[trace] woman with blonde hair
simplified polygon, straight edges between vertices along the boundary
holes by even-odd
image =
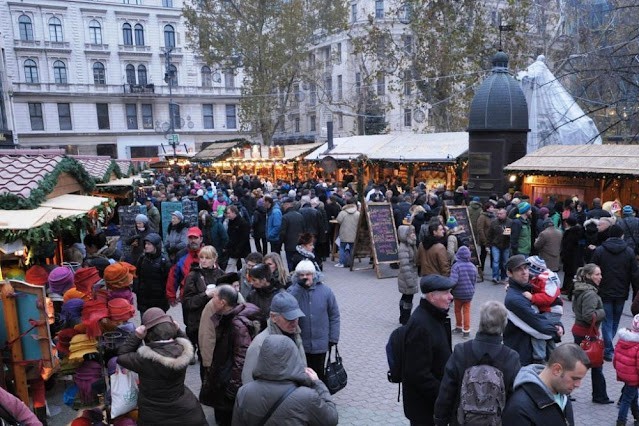
[[[288,270],[284,265],[281,257],[278,253],[271,252],[264,256],[263,263],[267,265],[270,269],[272,274],[272,280],[274,285],[279,288],[288,288],[291,284],[291,280],[289,275]]]

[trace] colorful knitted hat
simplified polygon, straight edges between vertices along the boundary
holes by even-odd
[[[120,298],[116,298],[109,301],[108,304],[109,318],[113,321],[126,321],[133,317],[135,313],[135,307],[130,304],[127,300]]]
[[[104,279],[108,289],[117,289],[130,286],[133,281],[133,275],[130,270],[129,266],[133,266],[125,262],[118,262],[107,267],[104,272]],[[134,266],[132,270],[135,270]]]
[[[64,266],[59,266],[52,270],[48,277],[48,283],[49,289],[52,293],[56,293],[61,295],[73,285],[74,279],[74,275],[72,269],[68,267]]]
[[[530,204],[528,202],[522,201],[517,206],[519,213],[520,214],[524,214],[528,212],[531,208]]]
[[[537,276],[548,268],[544,260],[538,256],[531,256],[525,259],[529,266],[529,270],[532,275]]]
[[[64,293],[63,297],[63,301],[66,302],[73,299],[78,299],[87,300],[89,299],[86,293],[82,292],[78,290],[74,287],[72,287]]]
[[[452,215],[451,217],[449,217],[446,223],[446,227],[450,229],[453,229],[457,227],[458,226],[458,222],[456,220]]]
[[[81,268],[76,271],[74,279],[75,288],[86,294],[91,294],[92,286],[96,283],[101,279],[99,275],[98,269],[95,267],[88,267],[84,268]]]
[[[30,269],[26,271],[25,278],[26,282],[34,285],[45,286],[48,282],[48,278],[49,274],[45,268],[39,265],[33,265]]]

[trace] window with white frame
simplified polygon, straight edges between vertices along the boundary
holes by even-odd
[[[180,105],[179,105],[175,103],[171,103],[170,105],[169,103],[170,115],[172,117],[174,130],[175,129],[179,129],[182,127],[180,109]]]
[[[169,74],[169,79],[168,84],[173,87],[177,87],[178,85],[178,75],[177,68],[175,65],[171,64],[168,68]]]
[[[338,101],[342,101],[343,99],[343,80],[342,75],[338,75],[337,78],[337,97]]]
[[[99,85],[105,85],[106,83],[106,78],[105,67],[103,63],[99,62],[95,62],[93,65],[93,72],[94,84]]]
[[[146,85],[148,84],[147,75],[147,70],[145,66],[143,65],[139,65],[138,68],[138,84],[141,85]]]
[[[383,19],[384,17],[384,0],[375,0],[375,18],[378,19]]]
[[[126,104],[126,115],[127,129],[132,130],[136,130],[138,129],[137,106],[136,104]]]
[[[44,123],[42,109],[42,103],[28,103],[29,110],[30,120],[32,130],[44,130]]]
[[[409,108],[405,108],[404,111],[404,126],[408,127],[412,126],[412,110]]]
[[[136,84],[136,71],[134,65],[130,64],[126,64],[125,70],[126,80],[127,84],[134,85]]]
[[[167,48],[176,46],[175,31],[174,27],[171,25],[165,25],[164,30],[164,46]]]
[[[59,18],[55,17],[49,18],[49,23],[50,41],[55,42],[63,42],[62,24]]]
[[[385,90],[386,86],[385,81],[385,77],[384,73],[380,72],[379,71],[377,78],[377,85],[376,83],[377,89],[377,94],[378,96],[385,95]]]
[[[96,112],[97,116],[98,128],[102,130],[110,129],[110,121],[109,116],[108,103],[96,103]]]
[[[233,129],[237,128],[236,106],[237,105],[231,104],[225,106],[226,112],[226,128],[229,129]]]
[[[316,115],[311,115],[309,116],[310,132],[316,132]]]
[[[55,84],[68,84],[67,71],[65,63],[59,60],[58,60],[53,63],[54,78]]]
[[[90,43],[95,44],[102,44],[102,36],[101,27],[100,23],[96,20],[91,20],[89,23],[89,33]]]
[[[203,128],[206,129],[213,129],[214,127],[214,108],[213,104],[203,104],[202,106],[203,120]]]
[[[57,105],[58,109],[59,123],[60,130],[72,130],[72,125],[70,107],[70,103],[58,103]]]
[[[224,76],[225,88],[227,89],[231,89],[235,88],[235,78],[234,71],[231,69],[226,69],[224,72]]]
[[[122,27],[123,40],[123,44],[126,45],[133,45],[133,41],[132,28],[130,24],[128,23],[124,23]]]
[[[142,104],[141,106],[142,116],[142,120],[143,128],[146,129],[152,129],[154,128],[153,121],[153,105],[151,104]]]
[[[135,44],[137,46],[143,46],[145,45],[144,34],[144,29],[142,25],[138,23],[139,24],[136,24],[134,28]]]
[[[31,18],[29,16],[22,14],[18,19],[19,26],[20,40],[25,41],[33,41],[34,39],[33,27]]]
[[[35,61],[31,59],[24,60],[24,70],[26,84],[27,83],[35,84],[39,83],[38,67]]]

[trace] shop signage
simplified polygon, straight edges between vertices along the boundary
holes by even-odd
[[[434,163],[430,163],[428,164],[419,166],[419,171],[437,171],[444,172],[445,170],[445,166],[441,164]]]
[[[525,179],[529,183],[538,184],[557,185],[574,186],[572,187],[583,186],[591,186],[593,181],[592,179],[584,178],[576,178],[568,176],[531,176],[530,179]]]

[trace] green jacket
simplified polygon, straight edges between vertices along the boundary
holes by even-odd
[[[598,287],[592,283],[588,282],[575,281],[574,286],[573,295],[574,297],[572,307],[575,317],[575,323],[583,327],[590,327],[593,314],[595,315],[596,326],[598,327],[605,317],[605,313],[602,300],[598,294]]]

